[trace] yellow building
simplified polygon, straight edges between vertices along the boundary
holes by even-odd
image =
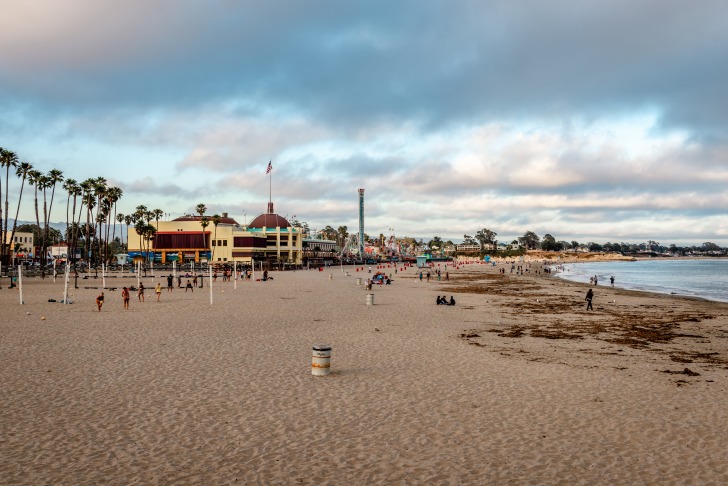
[[[11,258],[16,258],[20,259],[33,257],[34,247],[34,236],[32,232],[16,232],[12,237],[14,241],[10,242],[12,230],[11,232],[10,229],[6,235],[5,245],[9,247],[11,252]]]
[[[254,219],[246,228],[223,212],[217,227],[212,221],[211,216],[205,215],[210,223],[203,231],[200,215],[186,215],[171,221],[163,221],[151,224],[158,228],[150,245],[150,253],[154,253],[155,261],[165,263],[176,260],[180,262],[213,263],[238,262],[247,263],[265,261],[272,263],[284,263],[301,265],[302,261],[302,229],[292,227],[286,219],[272,212],[262,214]],[[132,258],[151,258],[146,253],[146,242],[141,240],[134,227],[128,227],[128,255]],[[272,211],[272,203],[268,207]]]

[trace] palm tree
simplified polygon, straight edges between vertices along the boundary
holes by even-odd
[[[47,244],[43,251],[44,259],[47,252],[47,246],[49,238],[50,222],[55,190],[56,184],[64,179],[62,172],[57,169],[53,169],[46,174],[47,183],[47,187],[50,187],[52,191],[47,213],[44,214],[45,220],[44,242]],[[45,211],[45,188],[44,190],[44,213]],[[42,273],[44,276],[44,269]]]
[[[196,207],[196,211],[200,216],[200,221],[202,228],[202,247],[206,247],[205,237],[204,235],[204,231],[205,227],[209,224],[202,224],[202,219],[207,209],[206,205],[203,203],[199,203]]]
[[[23,192],[24,184],[29,172],[33,169],[31,164],[26,162],[22,162],[17,165],[16,170],[16,176],[21,177],[21,186],[19,194],[18,202],[12,230],[10,237],[11,243],[14,239],[14,237],[16,230],[17,224],[17,220]],[[5,230],[5,234],[7,234],[7,227]],[[7,225],[7,218],[6,223]]]
[[[73,179],[69,179],[64,183],[64,187],[69,195],[69,203],[72,196],[73,198],[73,205],[70,212],[71,220],[70,222],[72,229],[70,233],[67,228],[67,237],[69,249],[69,260],[75,262],[76,249],[77,245],[77,238],[80,220],[80,212],[78,220],[76,218],[76,209],[78,196],[82,196],[83,192],[81,186]]]
[[[4,204],[5,211],[3,212],[1,202],[0,205],[0,261],[4,261],[6,250],[6,240],[9,212],[9,181],[10,167],[15,168],[18,163],[18,156],[13,152],[0,147],[0,167],[6,167],[5,186],[5,200]],[[0,179],[0,202],[2,198],[2,182]],[[3,213],[5,216],[4,227],[3,224]]]
[[[116,213],[115,221],[116,221],[120,224],[121,244],[123,248],[124,240],[123,231],[121,231],[121,226],[124,222],[126,217],[123,213]],[[116,223],[114,223],[114,236],[113,240],[115,240],[115,227]]]
[[[206,216],[202,216],[200,220],[200,222],[202,229],[202,234],[203,240],[202,245],[204,248],[208,248],[207,247],[205,239],[205,229],[209,224],[209,220]]]
[[[101,202],[105,199],[108,188],[106,179],[103,177],[98,177],[92,180],[93,189],[96,200],[96,207],[95,228],[98,227],[97,235],[98,245],[98,254],[97,258],[103,259],[102,246],[103,232],[102,221],[100,221],[100,215],[106,212],[107,208]],[[105,219],[105,217],[101,219]]]
[[[68,229],[73,222],[70,217],[71,199],[73,195],[74,189],[77,185],[77,180],[70,178],[64,181],[62,187],[67,193],[66,223],[66,232],[68,235]],[[69,252],[70,250],[70,242],[69,244]],[[68,240],[68,237],[65,238]],[[75,214],[75,207],[74,212]]]
[[[215,230],[214,235],[215,243],[213,243],[212,248],[212,256],[211,260],[214,261],[214,257],[216,246],[216,234],[217,228],[220,222],[221,222],[221,218],[219,214],[215,213],[212,217],[212,223],[214,224]]]
[[[43,175],[40,171],[36,170],[32,170],[28,172],[28,183],[34,187],[34,203],[36,219],[36,224],[40,230],[40,224],[38,206],[38,189],[44,184],[43,179]],[[34,257],[38,257],[35,254]]]
[[[127,228],[127,239],[126,248],[127,252],[129,251],[129,247],[128,232],[129,229],[134,222],[134,218],[133,215],[125,215],[124,218],[124,223]]]
[[[95,204],[94,189],[94,183],[93,179],[87,179],[81,183],[82,193],[82,203],[79,212],[79,222],[80,220],[80,216],[84,206],[86,206],[86,235],[84,243],[84,258],[88,258],[89,266],[91,262],[90,225],[92,210]]]
[[[113,206],[114,210],[112,241],[116,240],[115,239],[115,231],[116,221],[120,221],[117,214],[117,204],[123,194],[123,190],[118,187],[113,187],[109,189],[110,197],[110,201]],[[107,238],[108,241],[108,235]]]

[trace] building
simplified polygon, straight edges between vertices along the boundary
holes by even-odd
[[[17,232],[12,236],[13,240],[11,245],[11,231],[7,231],[5,245],[10,247],[11,254],[11,258],[22,259],[33,258],[34,244],[34,236],[32,232]]]
[[[314,263],[332,262],[340,257],[340,249],[338,246],[336,241],[331,240],[308,238],[304,238],[302,243],[303,259],[307,262]]]
[[[154,258],[156,262],[165,263],[176,261],[183,263],[215,263],[238,262],[249,264],[253,261],[266,261],[270,263],[302,264],[302,241],[301,228],[293,228],[286,219],[272,212],[272,204],[268,204],[270,212],[259,215],[246,228],[223,212],[217,225],[213,223],[211,216],[206,215],[209,224],[203,231],[200,215],[186,215],[171,221],[160,221],[152,224],[157,227],[157,231],[149,245],[149,254],[147,254],[147,242],[141,241],[134,227],[128,227],[128,256],[134,260]]]

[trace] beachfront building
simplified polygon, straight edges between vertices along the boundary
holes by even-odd
[[[34,236],[32,232],[16,232],[12,237],[12,243],[11,240],[11,231],[7,231],[5,244],[10,250],[11,259],[22,260],[22,259],[33,258],[34,244]]]
[[[340,248],[338,246],[336,241],[323,239],[309,238],[304,238],[302,245],[303,260],[305,265],[306,264],[314,265],[328,263],[330,264],[340,257]]]
[[[260,215],[253,219],[246,229],[250,233],[257,236],[265,236],[266,246],[264,251],[265,259],[270,262],[286,263],[300,265],[303,260],[303,229],[299,227],[294,227],[283,217],[275,213],[273,209],[273,203],[269,201],[267,212]]]
[[[241,225],[227,214],[223,212],[216,226],[211,215],[205,215],[209,224],[203,231],[200,215],[186,215],[170,221],[161,221],[152,223],[158,229],[152,241],[148,243],[139,237],[134,227],[128,227],[128,255],[130,259],[148,261],[153,258],[155,262],[164,263],[175,261],[182,263],[209,263],[224,264],[230,262],[238,262],[249,264],[254,261],[261,262],[301,265],[302,259],[302,246],[301,229],[292,227],[285,218],[273,213],[266,213],[257,217],[246,227]]]

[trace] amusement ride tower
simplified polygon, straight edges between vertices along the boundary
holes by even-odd
[[[358,189],[359,197],[359,257],[364,259],[364,193],[365,189],[363,188]]]

